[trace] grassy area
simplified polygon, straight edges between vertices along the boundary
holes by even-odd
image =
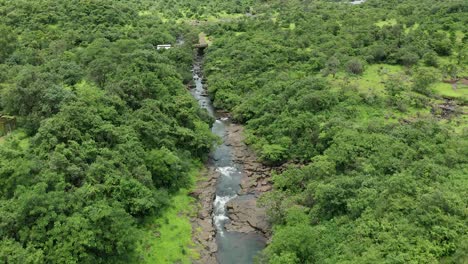
[[[20,130],[16,130],[9,134],[0,138],[0,144],[3,144],[12,141],[17,141],[18,146],[22,148],[23,149],[27,149],[29,146],[29,138],[25,132],[23,130],[19,129]]]
[[[457,84],[457,88],[455,89],[453,88],[451,84],[447,83],[440,82],[433,85],[433,89],[435,93],[448,98],[454,98],[459,99],[468,100],[468,86],[461,84],[462,83]]]
[[[384,81],[389,75],[396,74],[404,74],[403,66],[383,64],[368,65],[362,75],[354,76],[348,74],[344,72],[338,72],[335,78],[330,75],[326,78],[335,86],[339,86],[340,83],[347,82],[357,87],[362,93],[371,90],[379,94],[384,91]],[[441,81],[431,85],[434,93],[447,98],[461,99],[468,102],[468,86],[459,81],[455,90],[451,84],[442,82]],[[408,82],[410,79],[408,76]]]
[[[382,27],[387,26],[392,26],[397,24],[397,23],[396,19],[391,19],[383,21],[382,20],[375,23],[375,25],[382,28]]]
[[[413,24],[412,26],[408,27],[405,25],[405,32],[407,35],[410,31],[415,30],[419,28],[419,24],[417,23]]]
[[[388,75],[395,74],[403,74],[403,67],[398,65],[378,64],[374,64],[372,65],[368,65],[362,75],[351,76],[347,73],[343,72],[339,72],[334,79],[330,74],[327,78],[330,81],[335,84],[342,82],[346,79],[353,85],[355,85],[359,90],[364,92],[366,91],[373,90],[380,93],[384,90],[384,81]]]
[[[221,12],[214,15],[203,17],[203,19],[205,19],[209,22],[213,22],[215,23],[225,21],[227,21],[239,19],[245,16],[245,14],[239,14],[241,13],[235,14],[229,14],[225,12]]]
[[[189,190],[183,188],[177,195],[173,196],[170,206],[161,216],[148,218],[145,222],[144,227],[144,232],[143,237],[138,249],[138,254],[139,258],[138,263],[158,264],[171,263],[192,263],[192,259],[199,259],[198,253],[194,250],[194,246],[192,240],[192,227],[189,219],[196,213],[194,202],[196,200],[189,195]],[[198,170],[194,170],[192,174],[194,179],[199,172]]]
[[[357,77],[356,83],[361,90],[375,89],[379,91],[384,91],[384,86],[383,82],[387,75],[403,73],[403,69],[401,66],[397,65],[378,64],[374,64],[367,67],[364,72],[362,76]]]

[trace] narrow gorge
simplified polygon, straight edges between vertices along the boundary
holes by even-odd
[[[199,250],[201,257],[198,263],[252,263],[255,256],[265,247],[269,230],[265,209],[257,207],[257,199],[261,193],[271,189],[270,177],[271,173],[271,168],[265,166],[258,162],[255,156],[243,142],[243,126],[231,122],[229,113],[215,110],[206,89],[202,72],[203,54],[198,52],[196,56],[193,71],[193,84],[190,92],[203,108],[215,119],[211,131],[222,139],[222,143],[214,148],[206,165],[206,169],[193,194],[199,202],[199,213],[193,221],[194,243],[200,245]]]

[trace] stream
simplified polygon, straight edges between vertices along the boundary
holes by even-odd
[[[220,173],[216,186],[216,195],[213,204],[213,224],[216,230],[216,242],[218,249],[216,256],[217,262],[223,264],[246,264],[253,263],[254,257],[264,248],[266,243],[265,239],[262,235],[255,233],[250,233],[230,232],[226,230],[225,226],[229,219],[225,204],[232,199],[254,199],[249,195],[238,195],[243,174],[243,170],[242,165],[233,161],[233,152],[232,147],[226,144],[226,130],[231,124],[229,118],[222,117],[221,113],[216,112],[203,84],[202,77],[202,68],[203,55],[197,53],[195,62],[193,68],[193,78],[195,86],[191,91],[192,96],[196,99],[202,108],[206,109],[210,116],[214,117],[216,120],[212,127],[212,132],[223,139],[223,143],[215,148],[211,156],[211,160],[215,167],[216,171]]]

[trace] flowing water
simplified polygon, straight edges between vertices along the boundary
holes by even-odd
[[[240,199],[244,198],[247,199],[252,197],[243,195],[239,197],[240,186],[242,175],[242,166],[233,161],[232,152],[232,148],[225,143],[226,128],[230,125],[230,120],[219,116],[216,112],[209,97],[203,85],[201,70],[202,55],[198,54],[193,70],[193,78],[196,86],[190,92],[199,103],[201,107],[206,109],[210,115],[216,118],[211,131],[223,139],[223,143],[216,148],[212,154],[213,163],[220,175],[217,181],[216,193],[216,197],[213,203],[213,221],[217,231],[216,240],[218,246],[217,259],[220,264],[246,264],[253,263],[254,256],[265,247],[265,238],[259,234],[251,233],[247,233],[229,232],[225,229],[225,225],[229,220],[226,209],[226,203],[235,198]]]

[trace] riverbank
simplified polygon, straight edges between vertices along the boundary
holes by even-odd
[[[230,121],[229,114],[214,109],[203,82],[202,65],[203,56],[197,53],[193,71],[194,84],[191,88],[191,93],[199,103],[201,107],[206,109],[210,115],[216,119],[212,129],[213,133],[222,138],[222,144],[216,147],[205,165],[206,169],[201,176],[194,191],[190,194],[197,199],[198,213],[192,219],[192,238],[200,258],[192,262],[197,263],[252,263],[255,255],[264,248],[270,233],[265,209],[257,208],[257,199],[262,193],[271,189],[271,168],[265,166],[258,162],[254,153],[244,143],[243,127]]]
[[[260,235],[265,242],[269,239],[271,233],[265,209],[257,207],[257,199],[265,192],[271,190],[271,173],[273,169],[258,162],[255,154],[244,142],[244,137],[243,133],[244,129],[241,125],[232,123],[226,126],[226,132],[223,140],[226,146],[231,147],[233,160],[243,167],[242,179],[238,196],[227,202],[226,207],[229,219],[225,225],[226,231],[244,234],[253,234]],[[194,260],[194,263],[218,263],[216,256],[218,249],[216,238],[217,233],[213,220],[213,205],[216,195],[216,188],[218,179],[221,175],[220,171],[216,167],[214,158],[213,155],[205,165],[206,169],[202,173],[191,196],[197,199],[197,206],[198,213],[192,219],[192,235],[196,250],[200,256],[199,260]]]
[[[194,244],[194,249],[198,254],[198,258],[191,260],[195,263],[206,264],[213,264],[217,263],[215,255],[218,249],[215,239],[216,233],[213,223],[212,215],[213,211],[213,202],[215,198],[216,183],[219,173],[215,170],[214,166],[211,165],[209,160],[205,168],[201,173],[194,189],[190,194],[190,195],[196,199],[195,206],[197,213],[191,218],[192,232],[192,240]]]
[[[191,238],[192,228],[190,219],[197,213],[196,200],[189,195],[192,191],[193,186],[191,189],[182,189],[171,198],[170,206],[160,215],[146,218],[143,224],[141,240],[137,250],[137,257],[135,263],[176,263],[187,264],[192,263],[192,260],[200,258],[198,251],[194,248],[194,244]],[[199,164],[191,170],[191,180],[195,182],[203,165]]]
[[[241,184],[240,196],[229,201],[226,205],[229,215],[230,221],[226,226],[227,231],[246,233],[256,232],[268,239],[270,235],[270,227],[267,218],[265,209],[257,207],[257,199],[265,192],[269,191],[272,187],[271,176],[274,168],[266,166],[259,162],[257,157],[253,151],[245,144],[244,127],[238,124],[231,124],[227,127],[226,140],[226,144],[232,148],[234,160],[237,163],[242,165],[243,169]]]

